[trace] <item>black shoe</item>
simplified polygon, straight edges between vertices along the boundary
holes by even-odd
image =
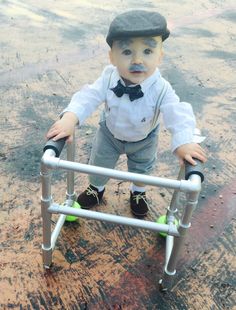
[[[130,192],[130,204],[131,210],[134,215],[139,218],[141,218],[145,217],[148,211],[148,206],[145,192],[139,192],[135,191],[134,193]]]
[[[88,188],[78,196],[77,201],[80,205],[82,209],[89,209],[100,203],[104,193],[105,189],[103,191],[99,192],[98,189],[90,184]]]

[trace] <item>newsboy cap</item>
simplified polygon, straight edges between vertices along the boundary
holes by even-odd
[[[125,38],[133,37],[152,36],[162,36],[163,41],[168,38],[170,32],[167,28],[167,24],[166,20],[162,15],[157,12],[153,12],[141,10],[133,10],[121,14],[116,17],[111,23],[106,40],[106,41],[111,48],[113,41]]]

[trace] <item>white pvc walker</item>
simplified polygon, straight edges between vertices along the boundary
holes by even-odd
[[[192,214],[198,202],[198,198],[201,190],[201,183],[204,179],[201,162],[198,161],[197,166],[192,166],[187,163],[180,170],[179,175],[177,180],[126,172],[78,163],[74,162],[75,154],[75,143],[67,144],[67,160],[63,160],[59,158],[61,152],[65,143],[65,138],[56,142],[49,140],[44,148],[44,153],[41,162],[41,178],[42,186],[41,207],[43,226],[43,242],[42,246],[43,260],[43,264],[45,268],[49,268],[52,264],[52,255],[58,237],[67,215],[103,221],[146,229],[167,234],[166,239],[166,244],[165,263],[163,277],[159,282],[160,291],[165,291],[171,288],[173,277],[176,273],[176,267],[177,261],[184,239],[185,234],[190,227]],[[175,189],[166,214],[166,224],[131,218],[82,209],[71,208],[76,198],[74,187],[74,172],[79,172],[87,174],[94,174],[106,176],[116,179],[135,182],[140,182],[154,186]],[[52,170],[61,168],[67,170],[67,189],[65,202],[61,205],[53,202],[51,192],[51,184]],[[178,211],[178,196],[180,192],[186,192],[186,203],[182,216],[177,225],[176,214]],[[60,214],[53,232],[51,226],[51,220],[52,214]],[[197,130],[195,137],[195,142],[199,143],[205,140]]]

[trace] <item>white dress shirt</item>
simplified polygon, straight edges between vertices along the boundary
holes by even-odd
[[[105,67],[101,75],[93,84],[84,86],[81,90],[77,92],[73,95],[70,103],[63,113],[69,111],[75,113],[79,120],[79,125],[82,125],[87,118],[96,110],[98,106],[105,102],[105,107],[103,113],[106,121],[106,125],[115,138],[125,141],[134,142],[144,139],[150,132],[153,128],[153,121],[154,117],[162,113],[165,127],[172,133],[172,152],[181,145],[192,142],[195,125],[195,118],[190,104],[185,102],[180,102],[179,98],[169,83],[161,75],[158,69],[148,78],[140,84],[144,96],[131,102],[128,95],[124,94],[122,97],[118,98],[111,89],[117,85],[118,79],[124,84],[115,66],[111,65]],[[164,96],[160,102],[159,98],[161,93],[163,94],[163,87],[165,86]]]

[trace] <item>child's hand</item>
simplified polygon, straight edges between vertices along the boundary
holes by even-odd
[[[206,162],[207,160],[206,154],[205,152],[199,144],[193,143],[190,143],[182,145],[181,146],[177,148],[175,152],[179,159],[181,165],[185,164],[184,163],[184,160],[188,161],[190,164],[195,165],[196,165],[196,163],[193,158],[195,158],[203,162]]]
[[[55,122],[49,130],[45,137],[48,139],[53,138],[54,141],[58,141],[57,140],[62,138],[67,137],[67,142],[70,143],[73,141],[73,135],[75,127],[75,126],[78,122],[78,120],[75,114],[71,112],[66,112],[61,119]]]

